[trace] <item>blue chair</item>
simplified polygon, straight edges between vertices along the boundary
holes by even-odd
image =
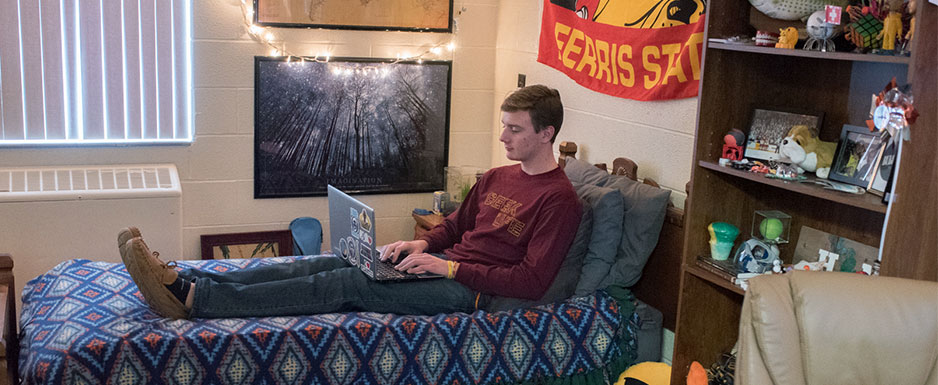
[[[289,226],[293,239],[293,249],[295,255],[320,255],[323,236],[322,227],[320,221],[311,217],[299,217],[290,222]]]

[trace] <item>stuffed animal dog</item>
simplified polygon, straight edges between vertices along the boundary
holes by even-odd
[[[820,178],[827,178],[834,156],[837,144],[833,142],[826,142],[819,140],[816,131],[804,125],[796,125],[791,128],[786,137],[782,140],[779,150],[782,162],[790,162],[798,167],[798,172],[802,173],[806,171],[813,172]]]

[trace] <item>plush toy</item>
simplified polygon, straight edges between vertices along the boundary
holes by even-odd
[[[671,366],[665,363],[659,362],[652,362],[650,361],[637,364],[630,367],[620,375],[619,380],[613,385],[666,385],[670,384],[670,378]]]
[[[805,125],[796,125],[791,128],[779,147],[780,161],[789,162],[797,166],[799,173],[807,172],[815,172],[819,178],[827,178],[834,156],[837,144],[833,142],[824,142],[819,139],[815,130]]]
[[[799,37],[798,30],[794,27],[789,27],[785,29],[780,29],[780,35],[779,42],[775,44],[775,48],[794,49],[794,48],[798,41]]]

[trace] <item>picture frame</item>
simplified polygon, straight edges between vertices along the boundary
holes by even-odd
[[[202,260],[215,259],[254,258],[286,256],[293,255],[293,238],[290,230],[277,230],[271,231],[213,234],[200,235],[201,255]]]
[[[882,137],[879,133],[871,132],[867,127],[844,124],[829,175],[829,179],[869,189],[874,180],[885,145]]]
[[[744,153],[744,157],[765,160],[777,160],[781,157],[779,153],[779,146],[792,127],[796,125],[807,125],[816,131],[820,130],[823,119],[823,112],[810,112],[784,108],[753,108]]]
[[[448,164],[452,61],[398,61],[390,59],[332,57],[328,62],[287,60],[283,58],[255,57],[255,104],[254,198],[272,198],[325,195],[330,184],[350,194],[431,192],[445,189],[444,169]]]
[[[419,1],[405,0],[359,1],[337,0],[254,0],[254,23],[260,26],[298,28],[317,28],[390,31],[443,32],[453,32],[453,0],[423,0]]]
[[[893,170],[894,170],[897,156],[898,145],[898,141],[891,140],[891,138],[885,138],[886,143],[883,147],[882,153],[877,163],[877,168],[869,187],[867,190],[875,195],[882,196],[888,191],[891,186]]]
[[[792,260],[794,265],[801,261],[816,262],[819,258],[819,250],[825,250],[829,252],[838,254],[838,259],[834,262],[833,271],[853,273],[861,272],[864,264],[873,266],[878,259],[879,249],[875,247],[860,243],[856,241],[806,226],[802,226],[799,232],[797,243],[795,247]]]

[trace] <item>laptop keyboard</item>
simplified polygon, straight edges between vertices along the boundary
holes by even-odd
[[[386,262],[376,261],[375,265],[376,267],[375,272],[375,276],[381,279],[401,279],[408,278],[414,275],[402,272],[395,269],[393,264]]]

